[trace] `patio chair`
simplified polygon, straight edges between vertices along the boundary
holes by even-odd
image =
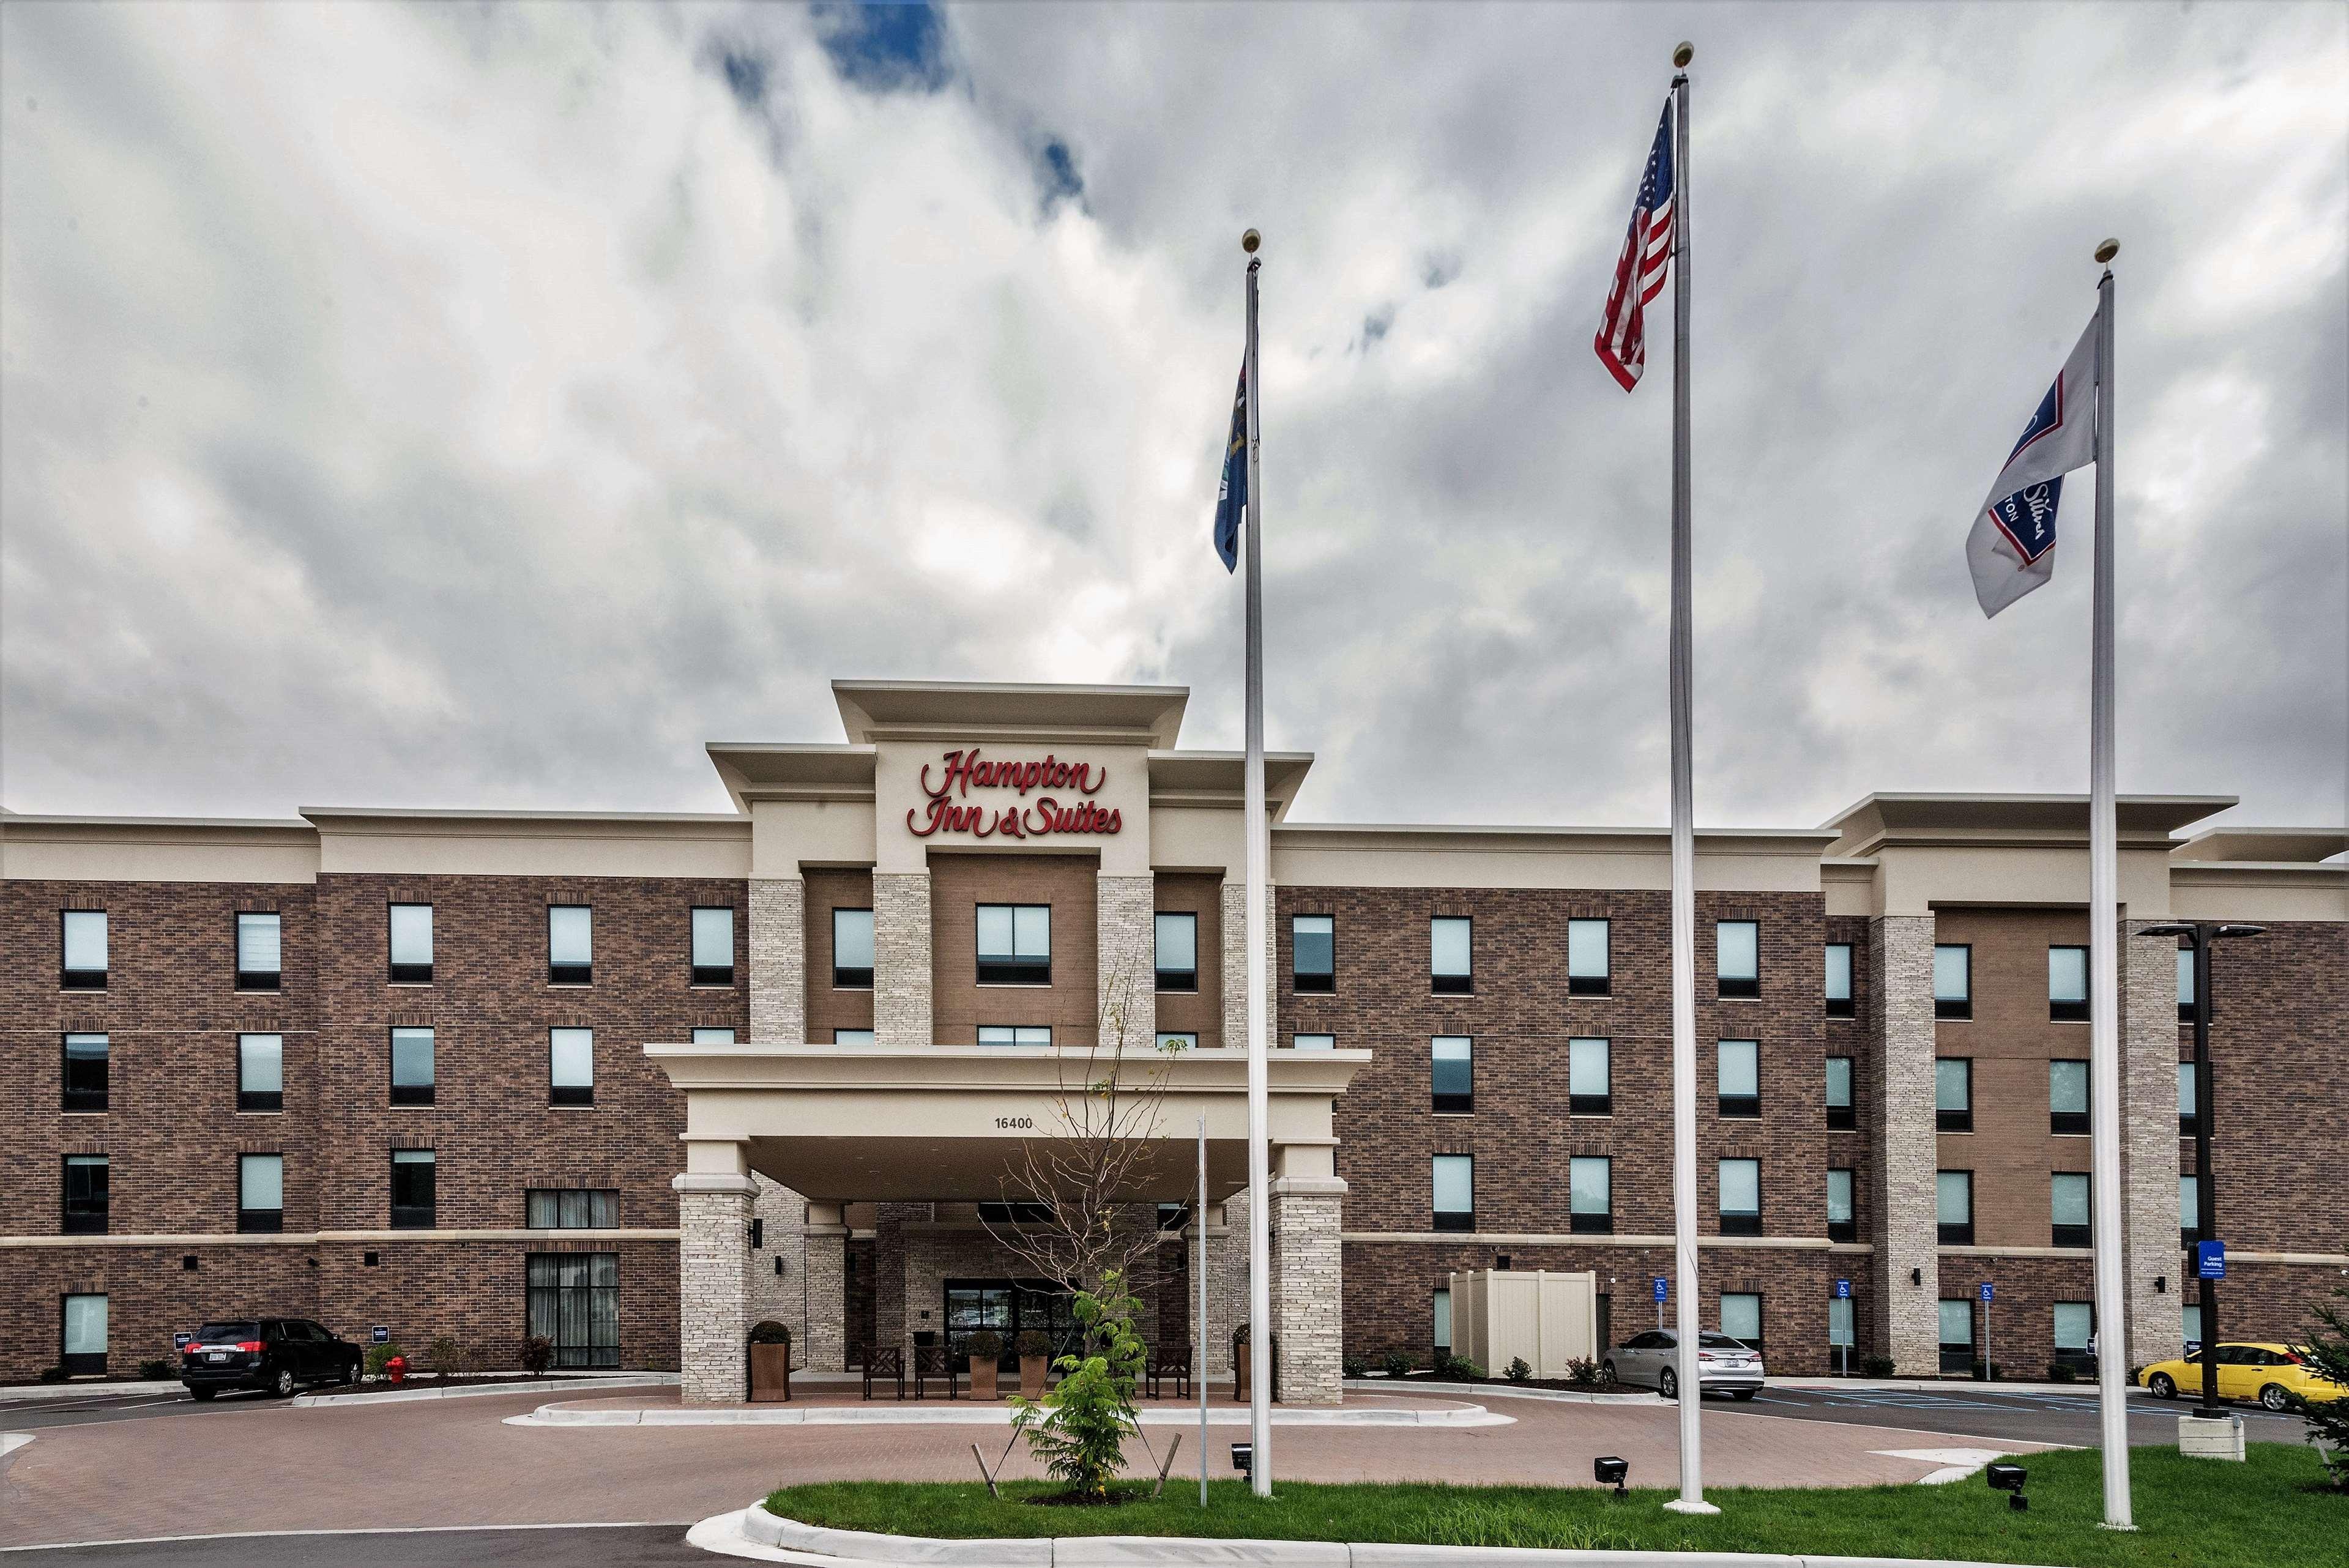
[[[1147,1397],[1154,1398],[1161,1397],[1161,1381],[1171,1378],[1175,1381],[1177,1398],[1188,1398],[1192,1394],[1193,1354],[1191,1347],[1186,1344],[1176,1347],[1154,1349],[1146,1362],[1145,1378]]]
[[[899,1346],[867,1344],[863,1354],[863,1398],[867,1400],[873,1399],[875,1378],[895,1381],[895,1398],[902,1401],[905,1397],[905,1373],[903,1349]]]
[[[916,1400],[925,1398],[927,1381],[942,1378],[947,1382],[949,1400],[959,1398],[959,1373],[944,1345],[916,1346],[914,1376]]]

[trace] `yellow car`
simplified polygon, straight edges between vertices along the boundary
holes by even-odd
[[[2271,1412],[2288,1409],[2287,1394],[2297,1394],[2314,1403],[2349,1398],[2349,1388],[2323,1377],[2291,1346],[2283,1343],[2222,1344],[2216,1348],[2219,1398],[2230,1400],[2254,1400]],[[2192,1356],[2154,1364],[2141,1372],[2140,1382],[2158,1398],[2199,1398],[2204,1374],[2201,1350]]]

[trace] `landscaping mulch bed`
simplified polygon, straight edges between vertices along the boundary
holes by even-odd
[[[595,1386],[599,1379],[564,1373],[533,1374],[516,1373],[497,1375],[440,1377],[431,1374],[411,1375],[397,1385],[378,1377],[358,1384],[321,1385],[305,1390],[314,1393],[339,1395],[369,1394],[430,1389],[486,1387],[511,1384],[537,1384],[550,1382],[569,1382],[589,1387]]]
[[[1481,1385],[1503,1388],[1528,1388],[1594,1394],[1655,1394],[1652,1388],[1604,1380],[1581,1384],[1568,1379],[1532,1378],[1522,1382],[1488,1375],[1483,1377],[1439,1377],[1432,1372],[1416,1371],[1392,1381],[1402,1387],[1415,1382]]]

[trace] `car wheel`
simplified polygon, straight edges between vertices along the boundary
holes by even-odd
[[[189,1389],[191,1398],[198,1401],[209,1401],[215,1397],[218,1389],[209,1387],[193,1387]]]
[[[2271,1384],[2262,1387],[2260,1396],[2260,1403],[2263,1408],[2271,1412],[2280,1413],[2285,1411],[2290,1404],[2287,1391],[2281,1386]]]
[[[1729,1391],[1733,1399],[1742,1402],[1750,1402],[1754,1397],[1755,1391],[1751,1389],[1733,1389]]]
[[[2166,1400],[2176,1398],[2178,1392],[2177,1384],[2167,1373],[2156,1373],[2148,1380],[2148,1390],[2155,1397]]]
[[[1659,1377],[1658,1390],[1661,1398],[1668,1400],[1677,1400],[1679,1394],[1678,1378],[1675,1371],[1668,1367],[1661,1371]]]
[[[1615,1383],[1619,1381],[1616,1364],[1610,1359],[1602,1364],[1601,1370],[1602,1378],[1609,1383]]]
[[[278,1398],[289,1398],[295,1393],[296,1385],[295,1376],[290,1368],[281,1368],[274,1375],[269,1386],[271,1393]]]

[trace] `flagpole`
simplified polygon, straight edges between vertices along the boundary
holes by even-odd
[[[1247,379],[1246,685],[1245,838],[1249,1204],[1249,1334],[1251,1486],[1255,1496],[1270,1496],[1268,1384],[1271,1373],[1268,1208],[1268,1052],[1269,902],[1268,897],[1268,840],[1264,749],[1261,576],[1260,381],[1258,372],[1258,233],[1251,228],[1241,242],[1250,256],[1247,270]]]
[[[1692,57],[1692,46],[1683,42],[1674,51],[1673,195],[1674,373],[1670,660],[1673,1133],[1673,1194],[1681,1495],[1664,1506],[1682,1513],[1718,1513],[1702,1497],[1700,1415],[1702,1387],[1699,1363],[1700,1305],[1696,1231],[1697,1182],[1696,1165],[1693,841],[1692,737],[1692,526],[1691,509],[1689,81],[1685,69]]]
[[[2090,845],[2090,925],[2093,1109],[2094,1271],[2099,1350],[2097,1358],[2105,1527],[2133,1531],[2127,1404],[2127,1347],[2122,1233],[2121,1088],[2116,993],[2117,949],[2116,840],[2114,743],[2115,707],[2114,599],[2114,276],[2107,264],[2098,284],[2095,438],[2095,492],[2092,602]],[[2108,239],[2095,253],[2099,263],[2109,263],[2119,246]]]

